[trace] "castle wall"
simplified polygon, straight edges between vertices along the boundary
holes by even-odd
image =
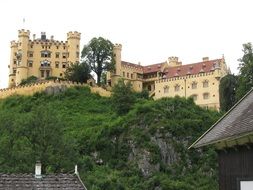
[[[13,95],[19,95],[30,96],[38,92],[42,92],[46,90],[47,87],[52,87],[65,85],[68,88],[76,86],[89,86],[90,89],[92,93],[96,93],[100,95],[101,96],[108,97],[112,94],[110,92],[100,87],[92,87],[86,84],[84,84],[68,81],[45,81],[47,82],[36,83],[27,85],[4,89],[0,89],[0,99],[3,99]]]
[[[219,70],[213,71],[215,72],[201,73],[196,75],[192,75],[180,77],[175,77],[167,79],[164,79],[156,81],[155,86],[155,99],[157,99],[165,97],[173,97],[178,96],[187,98],[192,96],[194,100],[197,105],[207,108],[210,108],[219,109],[219,81],[220,77]],[[205,82],[209,83],[208,84],[207,87]],[[193,84],[195,83],[196,85]]]

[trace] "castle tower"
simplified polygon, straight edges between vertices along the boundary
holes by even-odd
[[[30,32],[28,29],[27,31],[23,29],[21,30],[19,30],[18,33],[19,40],[18,41],[18,46],[17,51],[18,49],[16,56],[17,62],[16,79],[16,85],[19,85],[24,78],[25,80],[28,76],[28,71],[27,64],[28,56],[27,58],[28,52],[28,46],[30,34]]]
[[[168,58],[167,62],[169,67],[173,67],[182,65],[182,63],[178,61],[178,57],[172,56]]]
[[[122,45],[120,44],[115,44],[113,49],[115,61],[115,73],[111,73],[111,79],[112,85],[113,87],[115,83],[116,84],[118,80],[121,76],[121,55]]]
[[[68,56],[68,62],[71,63],[75,64],[75,63],[79,61],[80,53],[80,45],[81,33],[79,33],[75,31],[76,32],[68,32],[67,34],[68,50],[69,55]]]
[[[8,87],[14,87],[16,84],[16,67],[17,63],[16,56],[15,52],[17,52],[18,46],[18,45],[15,41],[11,41],[11,50],[10,59],[10,63],[8,67],[9,67],[9,78]]]

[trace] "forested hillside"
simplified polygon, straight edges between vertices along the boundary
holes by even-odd
[[[116,112],[111,98],[105,98],[95,94],[91,94],[88,88],[71,88],[63,93],[51,96],[41,93],[30,97],[14,96],[0,101],[0,173],[33,173],[35,161],[40,160],[43,165],[43,173],[73,172],[74,165],[78,164],[79,173],[89,190],[197,190],[211,190],[218,189],[217,183],[216,154],[212,148],[197,150],[188,150],[189,146],[208,128],[221,116],[218,112],[203,109],[195,105],[192,99],[177,98],[170,98],[154,101],[139,98],[128,113],[120,116]]]

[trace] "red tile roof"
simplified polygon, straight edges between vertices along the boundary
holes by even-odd
[[[204,73],[213,71],[217,63],[220,63],[221,59],[215,59],[217,60],[213,60],[196,63],[190,64],[174,67],[170,67],[165,69],[164,72],[166,73],[166,77],[169,78],[179,76],[185,76],[191,74],[191,75],[198,74],[202,72]]]
[[[166,77],[169,78],[179,76],[185,76],[190,74],[192,75],[197,74],[203,72],[203,73],[212,71],[213,70],[214,70],[216,64],[221,62],[221,59],[217,59],[213,60],[206,61],[190,64],[173,67],[169,67],[164,70],[164,73],[166,73]],[[151,73],[155,73],[159,71],[161,71],[161,69],[165,63],[165,62],[155,64],[144,66],[124,61],[121,61],[122,65],[133,67],[134,67],[143,71],[143,74]]]
[[[161,71],[162,66],[165,64],[164,61],[163,63],[159,63],[146,66],[143,66],[143,71],[144,75],[146,73],[152,73],[156,72]]]

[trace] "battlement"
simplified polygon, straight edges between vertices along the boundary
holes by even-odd
[[[114,43],[114,49],[118,49],[121,50],[122,48],[122,44],[120,44],[116,43],[115,45]]]
[[[80,33],[76,31],[73,32],[71,31],[67,33],[67,37],[68,41],[70,39],[79,39],[80,41],[81,37],[81,33]]]
[[[174,56],[172,56],[168,58],[168,61],[171,62],[178,62],[178,57]]]
[[[18,30],[18,37],[28,37],[29,39],[30,35],[30,31],[29,30],[21,29],[22,30]]]
[[[11,48],[16,47],[18,46],[17,42],[13,40],[13,41],[10,42],[10,46]]]
[[[6,98],[10,96],[17,95],[31,96],[36,93],[39,92],[43,92],[49,87],[63,86],[63,85],[67,88],[68,88],[76,86],[89,86],[89,85],[85,83],[81,83],[69,81],[60,81],[57,80],[53,81],[47,81],[30,84],[19,86],[14,87],[10,88],[0,89],[0,99],[2,99]],[[91,87],[90,85],[90,89],[92,93],[97,93],[102,96],[106,96],[107,97],[111,95],[111,93],[100,87],[95,87],[97,86]]]

